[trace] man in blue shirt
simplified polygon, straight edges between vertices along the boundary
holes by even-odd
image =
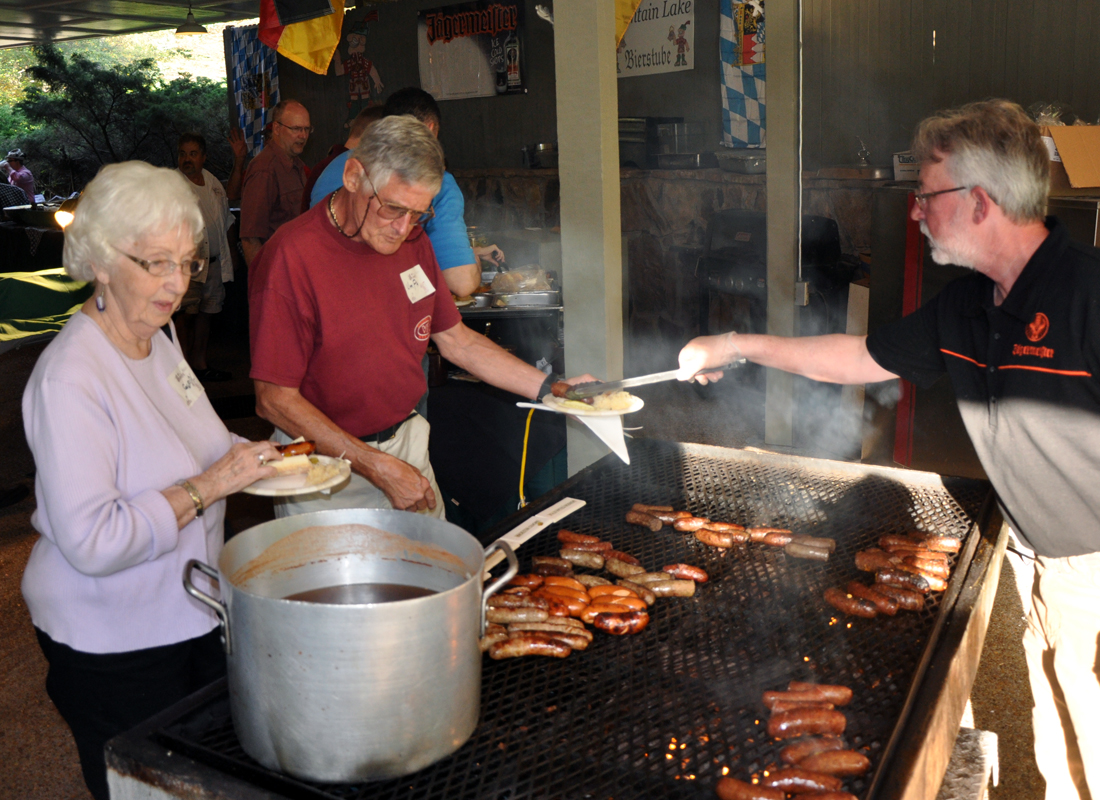
[[[464,217],[464,197],[454,178],[449,171],[444,171],[442,187],[433,200],[434,217],[425,224],[424,229],[430,239],[445,280],[452,294],[461,297],[469,295],[481,284],[481,270],[479,256],[498,263],[504,261],[504,255],[495,245],[483,248],[476,254],[468,239]],[[386,101],[385,116],[408,114],[420,119],[438,138],[441,118],[437,103],[428,92],[409,86],[396,92]],[[350,152],[340,155],[329,163],[315,183],[310,199],[311,206],[321,201],[342,185],[345,164]]]

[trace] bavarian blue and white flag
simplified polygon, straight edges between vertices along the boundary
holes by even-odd
[[[276,51],[263,44],[257,36],[258,25],[229,27],[226,31],[230,39],[230,79],[240,127],[249,146],[250,155],[256,156],[263,148],[263,130],[270,118],[270,112],[279,100],[279,89]]]
[[[755,14],[762,3],[733,0],[720,0],[720,48],[722,83],[723,123],[723,145],[730,147],[765,148],[766,107],[765,92],[766,67],[764,61],[765,28],[763,14]]]

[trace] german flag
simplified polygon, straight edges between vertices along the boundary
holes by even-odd
[[[260,40],[285,57],[316,74],[325,74],[339,43],[344,13],[343,0],[261,0],[258,33]]]

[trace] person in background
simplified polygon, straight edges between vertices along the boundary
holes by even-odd
[[[250,163],[245,174],[241,199],[240,237],[246,264],[250,266],[261,246],[281,225],[297,216],[300,212],[302,194],[308,177],[308,169],[300,157],[312,131],[309,112],[302,104],[294,100],[283,100],[273,108],[271,138],[259,155]]]
[[[741,358],[834,384],[874,382],[901,377],[927,388],[946,372],[951,380],[962,418],[1010,527],[1009,554],[1027,623],[1023,640],[1034,704],[1033,718],[1036,761],[1046,783],[1046,800],[1100,798],[1100,658],[1100,483],[1096,480],[1100,447],[1100,249],[1075,243],[1058,219],[1046,216],[1050,161],[1036,125],[1017,104],[993,99],[938,114],[919,123],[912,149],[921,166],[912,219],[919,221],[937,263],[969,267],[975,273],[952,282],[913,315],[883,326],[867,337],[842,335],[799,338],[730,334],[696,338],[680,351],[680,378]]]
[[[233,280],[233,263],[227,233],[237,221],[229,209],[229,196],[240,192],[247,148],[241,130],[235,129],[229,137],[234,156],[234,166],[226,188],[213,174],[204,169],[206,157],[206,140],[201,134],[182,134],[178,141],[178,169],[188,180],[198,202],[205,223],[203,244],[199,252],[205,256],[208,267],[203,273],[204,280],[192,279],[175,320],[181,348],[200,382],[228,381],[233,377],[229,372],[210,368],[207,363],[207,351],[213,317],[223,309],[225,297],[224,282]]]
[[[488,383],[530,399],[542,398],[554,380],[465,326],[444,284],[439,265],[418,221],[431,216],[443,174],[443,152],[431,131],[415,118],[399,114],[370,124],[344,167],[344,184],[319,205],[277,231],[253,265],[250,292],[251,356],[258,414],[276,425],[275,438],[284,443],[300,435],[315,442],[319,453],[350,459],[353,471],[348,485],[329,494],[276,499],[276,515],[284,516],[329,508],[390,508],[444,515],[428,454],[429,423],[413,410],[427,386],[421,363],[430,339],[445,358]]]
[[[24,165],[24,153],[18,148],[8,152],[5,159],[10,169],[8,176],[8,183],[21,189],[28,198],[27,202],[33,205],[35,201],[35,185],[33,175]]]
[[[26,205],[30,202],[26,196],[20,188],[6,183],[0,183],[0,208],[6,208],[15,206]]]
[[[435,252],[449,290],[456,296],[464,297],[474,292],[481,283],[481,258],[498,264],[504,261],[504,254],[494,244],[480,249],[480,254],[472,248],[468,237],[464,215],[464,197],[453,176],[445,170],[439,192],[431,201],[436,214],[424,226]],[[396,91],[386,102],[385,116],[410,114],[426,125],[438,139],[441,117],[437,103],[431,95],[421,89],[410,87]],[[343,184],[343,169],[350,154],[344,153],[333,160],[318,179],[311,194],[311,205],[315,205]]]
[[[84,192],[66,234],[62,261],[70,277],[94,282],[94,293],[40,355],[22,397],[23,427],[36,464],[34,528],[41,534],[30,553],[21,587],[48,669],[45,689],[73,733],[87,786],[96,800],[108,800],[104,748],[106,741],[223,675],[226,664],[213,613],[182,590],[180,582],[190,558],[216,564],[224,539],[225,497],[276,471],[265,461],[281,458],[270,442],[248,442],[230,433],[219,419],[172,336],[171,319],[192,277],[206,267],[195,255],[202,240],[203,219],[188,183],[178,172],[135,161],[104,166]]]
[[[310,171],[310,175],[303,192],[301,207],[301,213],[305,213],[312,205],[311,200],[312,192],[317,180],[329,164],[341,154],[354,149],[366,128],[371,123],[383,117],[384,111],[383,106],[371,106],[360,111],[352,121],[349,128],[349,134],[344,143],[333,145],[327,157],[313,166]]]

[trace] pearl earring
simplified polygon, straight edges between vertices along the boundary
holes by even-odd
[[[106,307],[105,298],[105,286],[101,285],[95,299],[95,304],[97,309],[100,313],[104,312]]]

